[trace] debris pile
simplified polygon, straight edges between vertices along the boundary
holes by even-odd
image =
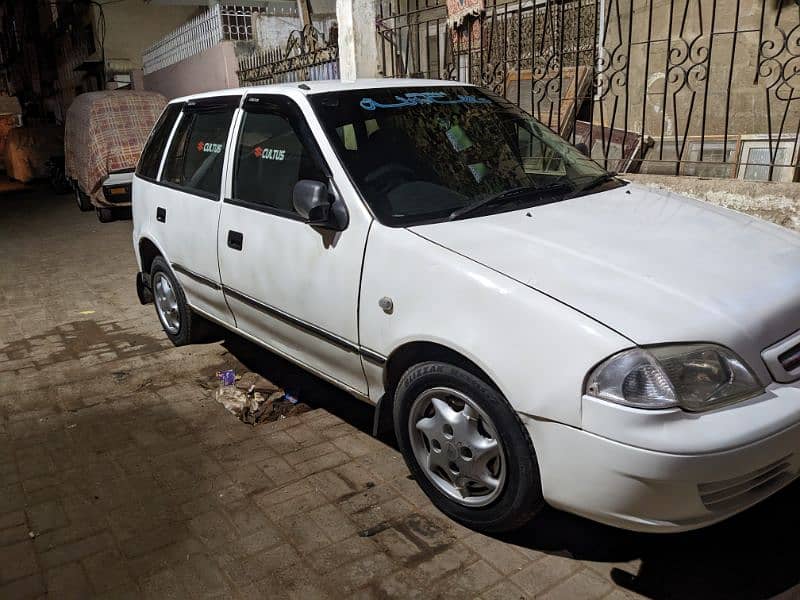
[[[218,371],[216,377],[219,381],[219,385],[216,391],[216,400],[220,403],[229,411],[245,423],[253,425],[263,422],[269,422],[308,412],[311,408],[306,404],[298,401],[296,397],[286,392],[258,374],[250,372],[237,376],[233,370]]]

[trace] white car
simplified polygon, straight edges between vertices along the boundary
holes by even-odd
[[[307,82],[206,93],[171,102],[152,133],[133,181],[134,247],[141,270],[136,283],[142,302],[153,301],[163,328],[176,345],[191,343],[208,322],[216,323],[288,359],[377,407],[375,423],[391,417],[400,448],[420,486],[442,511],[473,529],[505,531],[527,522],[545,503],[622,528],[666,532],[687,530],[714,523],[759,502],[797,477],[800,463],[800,236],[780,227],[687,198],[634,185],[614,177],[518,108],[480,89],[453,81],[388,80]]]

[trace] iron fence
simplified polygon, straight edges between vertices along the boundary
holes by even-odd
[[[575,144],[585,144],[587,152],[611,170],[764,180],[795,181],[797,173],[800,95],[800,7],[792,0],[461,0],[380,0],[378,24],[380,61],[385,76],[454,79],[481,85],[517,104]]]
[[[302,81],[334,79],[339,78],[338,47],[336,41],[335,28],[329,40],[313,26],[307,26],[301,30],[292,31],[285,47],[256,51],[250,55],[238,57],[239,66],[238,75],[241,85],[249,86]]]

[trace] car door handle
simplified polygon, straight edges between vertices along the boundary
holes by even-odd
[[[229,230],[227,240],[227,245],[234,250],[241,251],[243,247],[243,234],[237,231]]]
[[[156,216],[156,220],[159,222],[165,223],[166,219],[166,209],[162,207],[157,207]]]

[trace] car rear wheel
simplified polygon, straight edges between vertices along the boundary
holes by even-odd
[[[187,303],[183,290],[163,257],[159,256],[153,260],[151,271],[151,278],[150,283],[157,315],[164,331],[175,346],[181,346],[205,340],[208,336],[212,328],[210,322],[193,312]]]
[[[78,188],[76,184],[75,188],[75,192],[76,202],[80,211],[85,212],[91,211],[93,207],[87,195]]]
[[[449,364],[437,362],[426,362],[411,367],[402,377],[395,393],[394,420],[399,446],[410,469],[421,487],[439,509],[452,518],[476,530],[498,532],[517,528],[529,521],[544,505],[536,456],[529,436],[517,415],[498,390],[473,374]]]

